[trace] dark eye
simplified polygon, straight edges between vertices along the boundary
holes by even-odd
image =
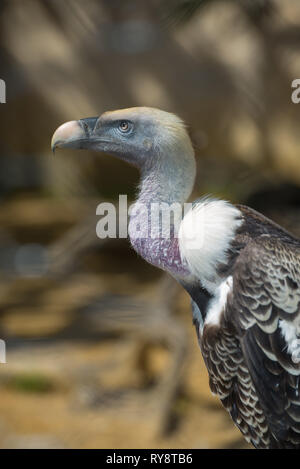
[[[129,131],[130,127],[129,122],[127,121],[121,121],[119,125],[119,128],[121,132],[125,133]]]

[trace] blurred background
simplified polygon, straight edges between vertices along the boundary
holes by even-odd
[[[189,297],[172,280],[140,259],[125,240],[99,240],[96,236],[96,207],[102,201],[116,201],[119,194],[127,194],[133,199],[138,181],[136,170],[110,157],[86,152],[59,151],[54,157],[50,151],[50,140],[55,129],[65,121],[97,115],[111,109],[143,105],[157,107],[179,114],[188,124],[197,155],[198,175],[193,197],[209,193],[237,202],[249,204],[300,236],[300,159],[299,106],[291,101],[291,81],[300,77],[300,3],[293,0],[146,0],[1,0],[0,5],[0,78],[6,80],[7,103],[0,106],[0,337],[7,342],[7,364],[0,364],[0,448],[247,448],[246,444],[217,399],[210,394],[207,373],[202,360],[191,318]]]

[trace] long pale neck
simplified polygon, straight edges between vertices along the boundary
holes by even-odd
[[[176,275],[183,275],[186,267],[181,265],[181,261],[178,244],[178,240],[174,236],[174,227],[172,221],[168,234],[162,230],[160,219],[154,216],[152,210],[155,205],[174,206],[182,206],[189,196],[193,187],[195,175],[195,163],[193,158],[182,160],[176,164],[176,159],[171,162],[166,161],[164,166],[155,167],[142,173],[139,194],[131,215],[129,225],[129,234],[132,245],[137,252],[149,262]]]
[[[140,188],[137,202],[148,204],[161,202],[170,204],[175,203],[179,203],[183,204],[189,197],[193,188],[196,173],[195,162],[193,155],[189,155],[189,157],[185,159],[175,158],[175,157],[167,159],[151,169],[144,169],[141,174]]]

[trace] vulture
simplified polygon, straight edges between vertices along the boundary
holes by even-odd
[[[161,219],[152,221],[150,208],[154,204],[184,206],[190,195],[195,181],[196,169],[193,147],[184,123],[175,114],[148,107],[135,107],[103,113],[100,117],[82,119],[65,123],[56,130],[52,139],[52,149],[63,147],[90,149],[119,157],[138,168],[141,175],[138,196],[134,207],[141,205],[149,210],[132,210],[128,228],[129,238],[133,247],[145,260],[172,275],[190,295],[193,318],[201,351],[208,371],[210,388],[217,395],[246,440],[258,448],[300,448],[300,240],[272,221],[251,208],[208,197],[200,198],[189,205],[176,230],[174,216],[168,235],[161,225]]]

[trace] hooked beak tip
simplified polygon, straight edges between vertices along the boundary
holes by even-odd
[[[71,142],[73,143],[78,139],[82,138],[84,133],[82,128],[78,121],[71,121],[63,124],[54,132],[51,142],[51,149],[54,155],[57,147],[66,147],[71,146]]]

